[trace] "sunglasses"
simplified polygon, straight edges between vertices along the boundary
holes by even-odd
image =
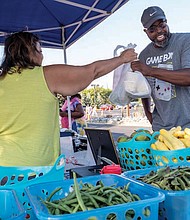
[[[157,25],[153,25],[146,29],[144,29],[150,33],[153,33],[157,31],[158,29],[162,29],[166,28],[167,24],[166,21],[162,21]]]

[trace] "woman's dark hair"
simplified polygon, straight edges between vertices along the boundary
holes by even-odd
[[[0,69],[1,67],[1,77],[5,76],[8,72],[13,73],[17,71],[11,71],[10,71],[12,67],[17,67],[17,70],[19,73],[23,70],[21,69],[30,68],[34,68],[36,65],[32,59],[30,55],[36,51],[36,43],[40,41],[39,40],[38,36],[28,32],[17,32],[7,37],[5,41],[4,50],[4,54],[2,63]]]
[[[76,94],[71,96],[71,100],[72,99],[76,97],[80,99],[82,98],[80,94],[78,93]]]

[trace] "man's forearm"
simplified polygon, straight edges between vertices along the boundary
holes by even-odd
[[[168,70],[156,68],[151,68],[150,74],[147,74],[153,77],[157,78],[170,83],[181,86],[190,86],[190,68],[187,68],[187,69],[172,71],[174,70]]]
[[[151,99],[145,98],[147,99],[142,99],[142,102],[145,114],[150,123],[152,124],[152,115],[150,107],[151,107]]]

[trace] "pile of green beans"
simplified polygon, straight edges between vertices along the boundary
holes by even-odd
[[[170,191],[170,190],[174,191],[189,190],[190,188],[190,167],[186,166],[179,166],[175,168],[174,168],[167,166],[168,167],[161,168],[156,171],[152,171],[145,175],[137,178],[137,180],[143,181],[145,183],[150,184],[161,189]]]
[[[49,197],[42,201],[48,209],[49,213],[53,215],[67,214],[71,214],[80,211],[85,211],[100,208],[107,206],[111,206],[126,203],[132,202],[140,200],[140,198],[137,194],[133,194],[128,190],[130,182],[126,186],[118,187],[114,185],[110,186],[105,186],[102,181],[98,181],[96,185],[89,183],[82,183],[82,180],[78,184],[75,172],[73,176],[74,180],[73,192],[69,192],[67,196],[58,200],[53,200],[53,196],[62,188],[56,188],[49,196]],[[134,212],[130,213],[129,211],[128,215],[131,215],[126,219],[132,219],[134,215]],[[146,210],[146,215],[150,215],[149,210]],[[110,219],[116,219],[111,217],[110,217]]]

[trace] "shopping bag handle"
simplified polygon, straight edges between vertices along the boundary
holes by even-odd
[[[138,45],[134,44],[131,43],[126,46],[121,45],[117,45],[116,48],[115,48],[113,53],[114,57],[119,56],[117,52],[118,52],[118,50],[122,48],[124,50],[132,48],[134,48]]]

